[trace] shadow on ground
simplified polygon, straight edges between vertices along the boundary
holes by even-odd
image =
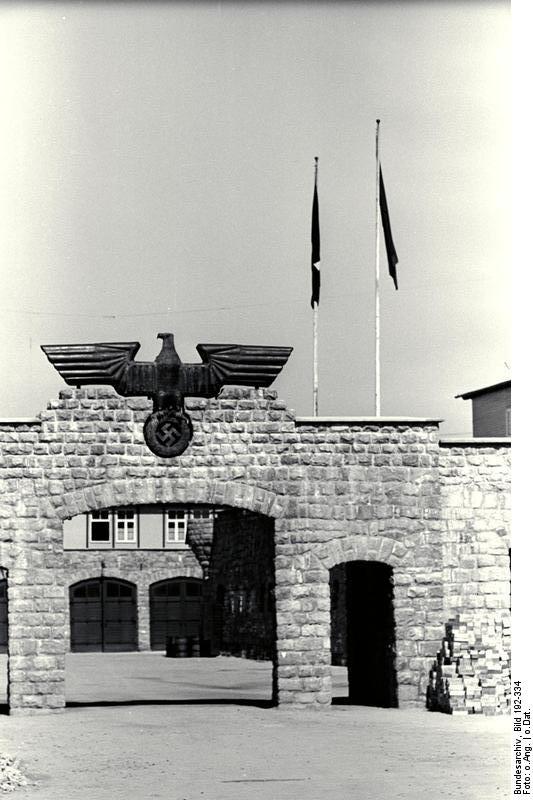
[[[149,699],[115,700],[79,701],[69,701],[65,704],[67,708],[81,708],[139,706],[187,706],[210,705],[220,705],[254,707],[263,709],[275,707],[276,704],[271,700],[265,700],[245,698],[206,698],[192,699]]]

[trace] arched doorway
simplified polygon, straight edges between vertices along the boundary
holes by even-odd
[[[152,650],[158,650],[165,649],[167,638],[172,637],[186,640],[191,652],[196,652],[196,648],[200,646],[202,619],[202,580],[193,578],[176,578],[157,582],[150,586],[150,645]]]
[[[0,713],[8,713],[7,698],[7,663],[8,641],[8,611],[7,588],[7,578],[0,578]],[[1,568],[3,574],[7,575],[7,571]]]
[[[100,577],[79,582],[70,587],[70,613],[71,651],[79,652],[102,651],[107,652],[137,650],[137,609],[135,585],[127,581],[113,578]]]
[[[338,565],[330,571],[331,610],[332,616],[332,664],[347,664],[348,690],[347,703],[352,704],[385,707],[398,707],[395,656],[395,631],[393,589],[393,570],[389,565],[379,562],[357,560]]]
[[[7,598],[7,579],[0,579],[0,654],[7,654],[8,634]]]

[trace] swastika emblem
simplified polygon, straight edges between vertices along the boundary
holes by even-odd
[[[158,425],[155,431],[155,437],[159,445],[163,447],[175,447],[181,437],[181,424],[177,424],[175,420],[170,421],[164,421]]]
[[[144,434],[147,445],[154,454],[166,458],[181,455],[187,447],[192,436],[192,427],[189,417],[173,409],[167,409],[155,412],[148,417],[144,425]]]

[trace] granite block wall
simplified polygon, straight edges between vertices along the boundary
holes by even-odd
[[[460,643],[470,642],[473,630],[484,630],[471,643],[475,653],[474,678],[477,686],[484,687],[483,703],[466,704],[468,708],[485,713],[495,713],[489,709],[510,711],[510,645],[511,625],[510,568],[511,488],[510,447],[504,444],[490,444],[486,439],[478,443],[474,441],[460,445],[442,443],[439,468],[441,485],[444,598],[444,616],[451,630],[455,630]],[[462,654],[452,659],[457,676],[461,676],[461,670],[471,671],[472,661],[470,656]],[[455,713],[466,707],[462,701],[449,701],[450,710]],[[492,689],[497,685],[500,700],[495,704]]]
[[[62,544],[62,520],[94,509],[149,503],[203,503],[246,510],[269,517],[273,524],[279,703],[323,707],[331,702],[330,651],[330,568],[351,560],[377,560],[393,568],[399,706],[424,705],[429,671],[442,642],[443,627],[452,614],[474,611],[489,620],[506,614],[508,571],[505,542],[509,528],[509,449],[501,447],[445,449],[439,443],[438,420],[297,419],[271,390],[225,389],[218,399],[187,402],[194,428],[192,444],[179,459],[157,459],[144,444],[141,427],[152,406],[147,400],[119,398],[111,389],[66,390],[34,421],[0,423],[0,564],[8,573],[9,619],[9,685],[11,714],[61,709],[64,704],[64,662],[67,607],[65,587],[71,582],[71,563],[66,564]],[[485,601],[474,609],[472,586],[478,587]],[[117,561],[113,569],[130,569]]]
[[[442,446],[439,467],[441,489],[443,560],[445,587],[445,612],[452,617],[458,613],[476,613],[481,609],[490,610],[500,617],[507,617],[510,605],[510,512],[511,494],[510,448],[503,446]]]

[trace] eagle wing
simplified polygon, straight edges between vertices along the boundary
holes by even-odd
[[[116,342],[108,343],[52,345],[43,345],[42,349],[68,385],[80,386],[86,384],[105,384],[113,386],[118,393],[124,396],[152,395],[157,392],[159,384],[157,362],[138,362],[133,360],[140,347],[138,342]],[[197,344],[197,350],[203,362],[199,364],[181,364],[176,375],[176,390],[184,395],[215,396],[224,384],[258,387],[269,387],[285,364],[292,351],[292,347],[278,347],[225,344]]]
[[[271,385],[287,361],[292,351],[293,347],[280,347],[227,344],[197,344],[197,350],[209,371],[209,379],[220,388],[223,385],[240,385],[256,387],[267,387]]]
[[[52,345],[43,345],[42,349],[52,364],[69,385],[80,386],[84,384],[107,384],[112,386],[121,394],[129,393],[132,375],[128,381],[128,375],[135,355],[141,346],[138,342],[115,342],[107,343]],[[152,367],[150,374],[146,376],[149,383],[153,385],[153,365],[135,362],[135,368]]]

